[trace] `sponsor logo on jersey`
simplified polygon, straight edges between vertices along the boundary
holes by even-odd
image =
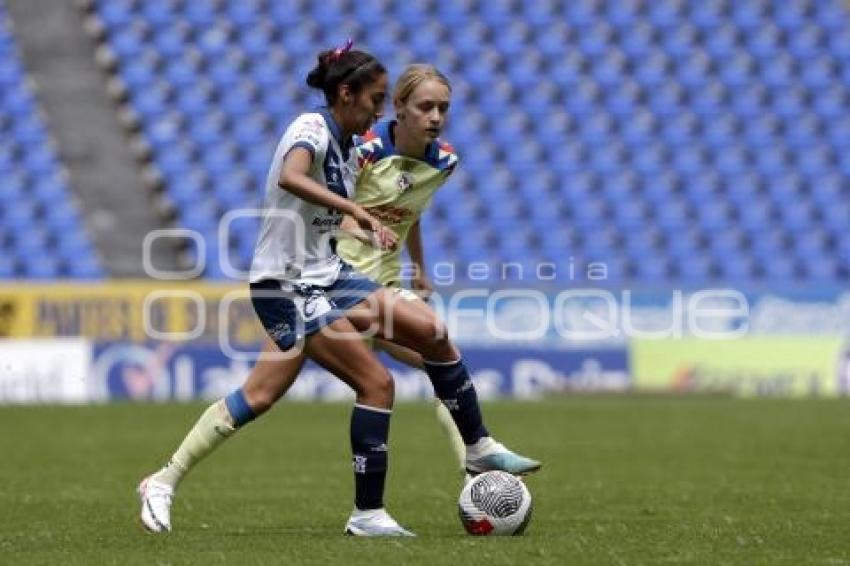
[[[314,149],[318,149],[320,142],[320,138],[316,135],[314,135],[308,132],[299,132],[294,139],[295,142],[306,142],[311,145]]]
[[[340,225],[342,221],[342,215],[336,214],[335,212],[334,216],[328,217],[320,216],[316,216],[313,218],[312,225],[316,227],[336,227]]]
[[[325,125],[321,119],[315,118],[317,119],[309,119],[304,121],[294,135],[294,141],[305,141],[318,149],[321,139],[321,134]]]
[[[406,208],[393,206],[390,204],[384,204],[368,208],[368,212],[383,222],[388,224],[392,224],[400,222],[414,214],[412,211]]]

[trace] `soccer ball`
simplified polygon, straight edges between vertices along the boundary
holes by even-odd
[[[458,502],[460,519],[468,533],[474,535],[521,535],[530,521],[532,511],[532,496],[523,481],[509,473],[501,471],[489,471],[473,477],[462,489]]]

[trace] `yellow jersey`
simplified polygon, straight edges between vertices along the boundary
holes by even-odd
[[[355,136],[355,149],[358,165],[358,172],[354,194],[354,200],[398,235],[400,244],[406,241],[410,229],[420,218],[423,211],[428,207],[436,190],[444,184],[455,168],[458,158],[454,149],[448,143],[438,140],[429,145],[424,156],[420,159],[401,155],[396,152],[393,141],[392,130],[393,121],[385,121],[378,124],[363,136]],[[380,250],[361,242],[349,235],[340,232],[337,242],[337,254],[359,271],[384,285],[399,285],[402,245],[394,250]]]

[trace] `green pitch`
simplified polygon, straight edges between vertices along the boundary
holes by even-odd
[[[485,413],[492,430],[507,444],[544,461],[544,470],[527,481],[535,500],[535,513],[525,537],[479,540],[465,535],[455,513],[460,481],[430,404],[403,404],[396,408],[392,426],[388,507],[397,519],[420,536],[413,540],[366,540],[343,537],[341,531],[351,507],[352,485],[348,449],[348,406],[286,403],[243,431],[196,470],[183,485],[173,509],[174,533],[163,537],[142,532],[134,489],[141,476],[159,466],[200,412],[202,405],[117,405],[88,408],[0,408],[0,564],[370,564],[660,564],[850,564],[850,407],[842,401],[738,401],[716,398],[571,398],[544,402],[486,404]]]

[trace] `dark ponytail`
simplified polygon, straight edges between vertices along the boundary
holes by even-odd
[[[319,53],[316,67],[307,74],[306,83],[309,87],[323,91],[328,105],[331,106],[336,102],[339,86],[347,85],[355,95],[364,87],[378,79],[382,74],[386,74],[386,68],[371,54],[357,50],[350,50],[350,43],[343,48],[331,49]]]

